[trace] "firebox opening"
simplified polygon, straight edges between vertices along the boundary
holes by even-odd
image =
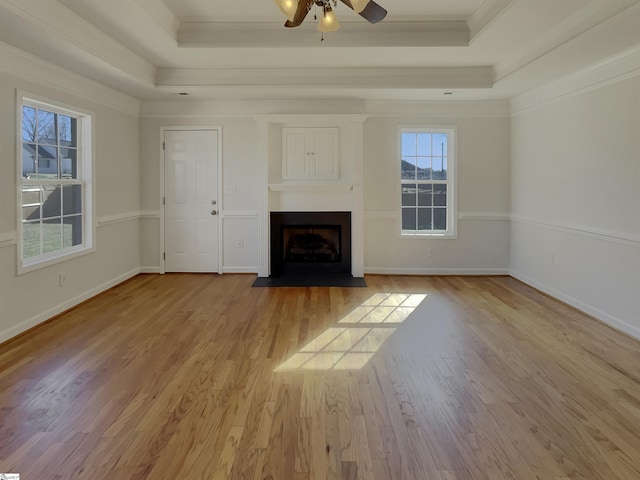
[[[340,249],[342,232],[340,225],[319,225],[317,226],[283,226],[282,236],[283,240],[283,259],[285,262],[308,263],[337,263],[341,262],[341,253]]]
[[[290,275],[299,277],[308,276],[316,278],[320,276],[343,276],[352,274],[351,251],[351,212],[278,212],[272,211],[270,215],[270,277],[277,278]]]

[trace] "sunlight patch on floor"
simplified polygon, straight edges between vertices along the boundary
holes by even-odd
[[[382,345],[426,298],[427,294],[401,294],[377,293],[368,299],[334,325],[328,328],[280,365],[273,371],[312,370],[357,370],[365,366]]]

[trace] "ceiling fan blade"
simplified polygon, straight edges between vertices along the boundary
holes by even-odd
[[[312,4],[314,3],[314,0],[299,0],[297,9],[293,21],[286,20],[285,27],[296,27],[302,24],[308,13]]]
[[[358,14],[373,24],[379,22],[385,18],[387,14],[387,10],[382,7],[372,0],[366,5],[364,10]],[[353,5],[351,4],[350,0],[342,0],[340,1],[349,7],[349,8],[353,9]]]

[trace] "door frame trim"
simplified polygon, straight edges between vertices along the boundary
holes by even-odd
[[[159,130],[159,195],[158,199],[160,215],[160,247],[159,256],[160,274],[166,274],[166,263],[163,254],[165,250],[165,206],[163,202],[165,195],[165,151],[163,145],[166,131],[216,131],[218,138],[218,147],[217,178],[218,198],[217,202],[219,223],[218,228],[218,274],[223,274],[223,229],[224,222],[221,220],[223,208],[223,183],[222,178],[223,170],[222,165],[223,161],[222,154],[223,150],[222,145],[223,134],[223,129],[222,125],[181,125],[177,126],[161,126]]]

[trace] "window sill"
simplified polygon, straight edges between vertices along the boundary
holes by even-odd
[[[31,262],[18,261],[17,274],[20,275],[28,273],[58,264],[93,253],[96,251],[95,247],[84,247],[63,253],[62,253]]]
[[[399,236],[402,239],[435,239],[433,240],[442,239],[457,239],[457,234],[452,232],[448,233],[411,233],[401,232]]]

